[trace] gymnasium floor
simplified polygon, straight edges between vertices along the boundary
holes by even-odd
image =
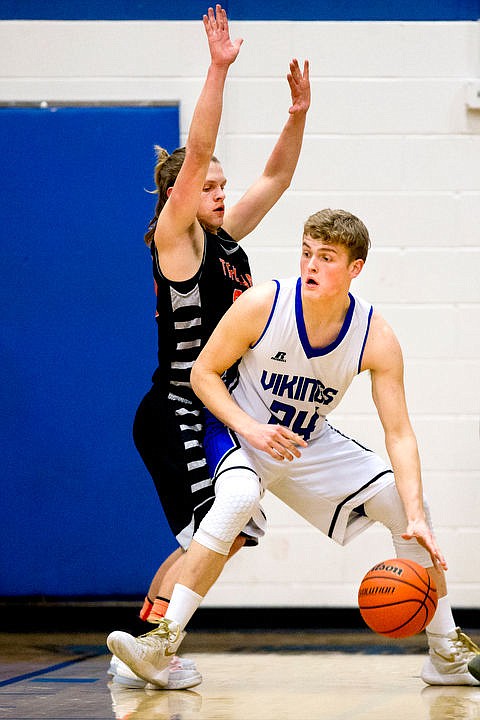
[[[326,632],[301,631],[277,632],[189,632],[182,646],[182,654],[195,660],[204,677],[203,683],[190,691],[162,691],[126,690],[111,684],[106,673],[110,657],[106,648],[104,633],[63,634],[26,633],[0,633],[0,720],[109,720],[113,718],[128,720],[345,720],[480,720],[480,688],[458,687],[426,687],[419,677],[425,651],[424,636],[398,641],[385,640],[368,631]],[[480,641],[480,633],[466,629],[475,641]]]

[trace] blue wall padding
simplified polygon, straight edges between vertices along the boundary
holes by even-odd
[[[0,595],[102,595],[143,593],[159,563],[176,545],[166,523],[151,480],[133,446],[131,427],[136,407],[149,385],[156,358],[155,304],[149,252],[142,240],[156,200],[144,190],[153,188],[154,143],[173,149],[179,144],[178,107],[71,107],[67,108],[5,108],[0,110],[0,153],[3,161],[0,179],[0,304],[2,318],[0,336],[2,380],[0,393],[2,461]]]

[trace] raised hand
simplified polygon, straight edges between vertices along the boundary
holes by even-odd
[[[237,39],[232,42],[229,33],[228,21],[226,11],[222,8],[220,4],[216,4],[215,13],[211,6],[208,10],[208,14],[203,16],[203,21],[207,36],[211,57],[212,64],[228,66],[233,63],[238,55],[243,39]]]
[[[292,104],[289,110],[289,114],[306,113],[309,109],[311,97],[309,75],[309,62],[307,59],[304,63],[303,75],[300,69],[299,64],[297,59],[293,59],[290,63],[290,72],[287,77],[291,92]]]

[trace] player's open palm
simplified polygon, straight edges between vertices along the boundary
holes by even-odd
[[[212,7],[208,9],[208,14],[203,16],[203,20],[208,40],[212,63],[219,65],[229,65],[233,63],[238,55],[243,39],[236,39],[233,43],[230,38],[227,15],[225,10],[217,3],[215,13]]]
[[[290,63],[290,72],[287,77],[291,93],[292,104],[289,110],[290,114],[305,113],[309,110],[311,96],[309,76],[309,63],[307,59],[304,63],[304,67],[303,74],[300,69],[299,64],[297,59],[293,59]]]

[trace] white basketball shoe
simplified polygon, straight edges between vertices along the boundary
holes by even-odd
[[[424,682],[430,685],[480,685],[479,681],[469,672],[468,665],[474,658],[480,654],[480,649],[459,627],[446,635],[442,635],[426,632],[429,646],[429,655],[422,668],[421,677]]]
[[[169,677],[168,667],[171,660],[185,635],[176,622],[164,618],[156,628],[148,633],[137,638],[123,631],[114,631],[107,637],[107,645],[110,651],[128,666],[133,673],[145,681],[161,688],[165,688],[168,683]]]
[[[171,659],[168,666],[168,683],[164,686],[159,686],[148,683],[137,675],[122,661],[117,656],[112,656],[107,673],[112,676],[112,681],[126,688],[133,689],[147,689],[182,690],[194,687],[202,682],[202,677],[193,660],[176,656]]]

